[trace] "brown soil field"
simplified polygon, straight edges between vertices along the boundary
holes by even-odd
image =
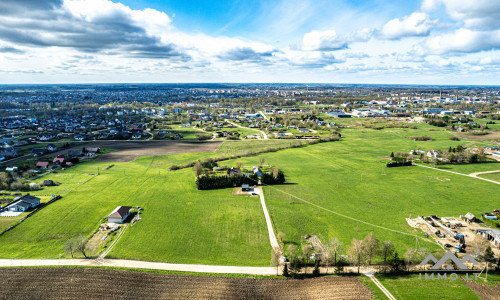
[[[500,297],[500,284],[496,284],[496,286],[481,284],[478,283],[473,281],[468,281],[462,278],[461,279],[462,281],[483,300],[498,300]]]
[[[496,130],[498,131],[492,131],[489,133],[485,135],[474,135],[461,132],[450,132],[454,135],[462,139],[475,140],[496,140],[500,139],[500,131]]]
[[[357,277],[326,277],[310,279],[264,279],[186,275],[172,275],[108,269],[76,268],[2,268],[0,272],[0,299],[124,299],[272,299],[374,299],[373,293]]]
[[[84,147],[98,147],[102,149],[115,149],[114,151],[101,155],[95,159],[96,161],[107,162],[129,162],[135,160],[137,157],[142,156],[165,155],[186,153],[207,152],[211,152],[217,150],[223,142],[193,142],[171,141],[97,141],[95,142],[87,143],[80,145],[73,146],[69,148],[50,154],[50,157],[67,154],[71,150],[80,150]]]

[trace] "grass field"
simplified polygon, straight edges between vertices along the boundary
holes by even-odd
[[[143,219],[129,229],[108,257],[184,263],[197,263],[231,265],[269,265],[270,247],[262,211],[258,199],[231,195],[231,189],[208,191],[197,191],[194,184],[194,175],[190,169],[166,171],[173,164],[179,165],[199,159],[245,153],[297,142],[293,140],[261,140],[254,141],[225,142],[214,152],[141,157],[127,163],[113,163],[115,167],[105,170],[110,163],[86,162],[67,170],[45,177],[63,183],[57,187],[51,187],[35,194],[61,194],[64,198],[47,207],[0,238],[0,258],[55,258],[61,253],[64,241],[78,234],[90,235],[117,205],[140,206],[144,208]],[[404,218],[421,215],[457,216],[469,211],[475,214],[493,209],[499,189],[498,185],[463,176],[418,167],[384,168],[390,152],[406,152],[412,149],[444,149],[473,142],[449,140],[451,133],[422,124],[416,124],[417,129],[389,128],[380,130],[351,128],[342,130],[344,141],[325,143],[247,157],[219,163],[230,166],[239,161],[246,165],[256,165],[261,157],[285,172],[288,184],[265,190],[266,200],[276,232],[285,232],[287,242],[300,244],[303,234],[317,234],[323,242],[336,236],[348,245],[353,237],[360,239],[373,231],[380,241],[391,240],[401,254],[415,245],[415,235],[422,237],[422,233],[409,227]],[[500,168],[498,163],[450,166],[450,170],[467,173]],[[440,249],[433,241],[420,240],[421,246],[434,250]],[[434,140],[426,142],[413,141],[409,136],[428,135]],[[290,205],[290,194],[296,197]],[[98,167],[101,173],[96,177]]]
[[[454,280],[419,280],[419,275],[406,275],[396,276],[379,274],[375,276],[396,299],[462,299],[466,300],[473,299],[480,299],[477,295],[464,284],[460,279]]]
[[[479,177],[480,177],[492,180],[499,182],[500,182],[500,172],[496,173],[486,174],[479,175]]]
[[[108,170],[104,170],[110,163],[86,163],[72,169],[49,176],[62,184],[34,194],[60,194],[64,197],[33,216],[0,238],[0,257],[56,258],[62,252],[64,241],[78,234],[90,235],[102,223],[104,218],[118,205],[140,206],[144,208],[143,219],[127,231],[123,238],[109,255],[115,257],[190,263],[234,264],[253,265],[268,265],[270,249],[263,214],[257,198],[237,197],[231,195],[231,189],[203,192],[196,190],[194,184],[194,177],[191,170],[172,172],[151,167],[156,157],[141,157],[130,163],[118,163]],[[101,174],[96,176],[98,166]]]

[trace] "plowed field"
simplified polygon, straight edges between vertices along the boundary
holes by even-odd
[[[350,277],[329,277],[299,280],[287,279],[262,279],[185,275],[171,275],[107,269],[63,268],[18,268],[12,269],[0,269],[0,299],[42,298],[47,299],[108,299],[113,298],[146,299],[373,299],[372,293],[358,278]]]

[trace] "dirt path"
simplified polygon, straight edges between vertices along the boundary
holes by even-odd
[[[497,173],[500,172],[500,170],[495,170],[491,171],[477,172],[475,172],[468,175],[474,177],[476,177],[477,179],[478,175],[487,174]]]
[[[362,273],[372,280],[383,293],[391,300],[396,300],[396,298],[383,286],[373,274],[373,273],[368,272],[366,273]]]
[[[261,204],[265,217],[269,236],[271,245],[272,248],[279,252],[281,252],[280,247],[275,235],[270,217],[267,208],[265,201],[264,194],[261,187],[257,187],[255,190],[259,195],[260,196]]]
[[[176,264],[128,260],[114,259],[0,259],[0,267],[21,267],[30,266],[34,267],[45,266],[100,266],[126,268],[180,271],[191,272],[199,272],[219,274],[239,274],[262,275],[276,275],[276,267],[255,267],[233,266],[200,265],[184,264]]]
[[[258,112],[268,121],[270,121],[268,117],[261,111]]]
[[[460,173],[451,171],[444,170],[427,166],[420,165],[416,164],[413,165],[421,167],[435,170],[445,172],[468,177],[477,179],[487,181],[492,183],[499,184],[500,186],[500,182],[495,181],[479,177],[465,174]]]
[[[128,227],[128,224],[125,224],[115,239],[112,243],[107,249],[106,251],[99,256],[99,259],[104,259],[118,242],[125,232]]]

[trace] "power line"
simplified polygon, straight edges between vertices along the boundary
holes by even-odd
[[[338,216],[370,226],[389,231],[413,237],[422,239],[424,241],[432,243],[436,243],[435,242],[425,239],[416,235],[385,227],[358,219],[345,215],[323,207],[306,200],[294,195],[279,189],[269,185],[267,185],[274,189],[278,191],[288,195],[310,205],[317,207],[318,209],[322,209],[326,211],[334,214]],[[266,185],[268,184],[263,184]]]

